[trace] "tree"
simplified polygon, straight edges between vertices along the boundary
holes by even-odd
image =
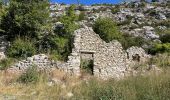
[[[73,36],[72,34],[79,26],[74,22],[78,20],[78,16],[76,16],[74,9],[75,11],[75,5],[71,5],[66,13],[66,15],[64,15],[58,20],[63,24],[62,27],[60,25],[55,27],[54,33],[56,34],[52,35],[52,34],[43,38],[45,39],[42,42],[42,46],[44,46],[46,48],[51,49],[49,50],[51,55],[52,56],[54,56],[52,57],[58,60],[65,60],[66,62],[68,55],[70,55],[72,48],[72,44]]]
[[[113,40],[114,39],[120,39],[122,36],[121,31],[120,33],[119,29],[117,25],[112,19],[106,18],[103,19],[99,18],[95,23],[93,26],[94,31],[98,34],[99,34],[100,37],[107,42],[109,42]]]
[[[9,40],[13,40],[18,35],[22,37],[23,36],[27,36],[33,38],[39,38],[42,34],[44,31],[44,27],[47,25],[49,16],[49,12],[48,8],[49,4],[48,0],[11,0],[10,3],[9,7],[7,10],[7,14],[2,17],[2,21],[0,25],[0,29],[4,30],[5,31],[0,33],[0,34],[7,35]]]

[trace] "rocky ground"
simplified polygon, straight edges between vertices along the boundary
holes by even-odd
[[[76,14],[80,15],[83,11],[84,14],[84,18],[77,24],[90,26],[99,18],[110,18],[117,22],[121,29],[122,33],[130,35],[136,37],[142,37],[147,40],[153,40],[151,41],[161,42],[159,39],[161,35],[161,33],[165,30],[169,30],[170,26],[170,6],[168,1],[164,1],[164,2],[153,3],[137,2],[124,3],[117,5],[105,5],[85,6],[78,6],[76,9]],[[67,7],[68,6],[56,6],[59,8],[63,9],[62,11],[58,11],[56,15],[52,16],[55,18],[55,16],[59,17],[63,14],[62,13],[64,14]],[[62,23],[58,22],[54,25],[62,25],[60,24]]]

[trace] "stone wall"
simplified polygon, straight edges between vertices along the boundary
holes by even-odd
[[[107,43],[100,38],[92,29],[93,28],[87,28],[86,26],[86,28],[78,30],[77,33],[81,34],[81,48],[79,50],[80,54],[82,52],[94,52],[94,59],[93,57],[94,63],[94,76],[96,76],[102,78],[111,77],[118,78],[124,76],[124,73],[126,69],[126,56],[122,48],[121,44],[117,41],[115,41],[115,40],[109,43]]]
[[[93,60],[93,75],[100,78],[104,79],[113,78],[119,79],[124,77],[127,73],[130,68],[130,66],[132,66],[137,63],[142,62],[144,62],[148,56],[142,48],[134,47],[129,48],[127,51],[123,50],[122,46],[118,41],[114,40],[109,43],[107,43],[100,38],[99,35],[94,32],[92,28],[87,27],[76,30],[74,33],[74,40],[72,52],[70,56],[68,56],[68,60],[67,62],[63,62],[57,61],[55,62],[49,59],[47,55],[42,54],[38,55],[34,55],[33,57],[29,57],[25,60],[20,61],[8,69],[10,71],[16,72],[14,71],[19,71],[23,72],[31,66],[35,65],[41,70],[51,70],[52,68],[56,68],[66,72],[70,74],[79,75],[81,75],[80,67],[81,63],[81,59],[86,59]]]
[[[86,27],[75,31],[74,34],[75,35],[74,42],[74,47],[70,56],[68,57],[69,59],[66,63],[58,65],[57,67],[65,71],[73,74],[80,75],[80,68],[81,58],[85,59],[89,58],[90,60],[92,59],[94,63],[93,70],[94,77],[95,76],[103,79],[114,78],[119,78],[117,79],[124,77],[128,71],[129,67],[133,65],[137,62],[138,64],[138,61],[135,61],[131,58],[136,54],[141,57],[139,62],[144,61],[143,59],[146,59],[147,56],[142,48],[134,47],[130,48],[126,51],[124,51],[121,45],[118,41],[114,40],[109,43],[107,43],[100,38],[98,34],[95,33],[92,29],[93,28]],[[59,67],[60,66],[62,66],[63,67]]]
[[[49,71],[53,69],[54,67],[55,69],[56,63],[48,58],[49,57],[44,54],[38,54],[40,55],[35,55],[31,57],[26,58],[28,59],[22,60],[20,61],[11,66],[7,71],[13,73],[22,73],[24,72],[29,68],[33,66],[35,66],[39,69],[37,70],[45,71]]]

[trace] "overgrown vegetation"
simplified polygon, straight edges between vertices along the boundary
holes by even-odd
[[[15,61],[13,58],[6,58],[8,59],[4,59],[0,61],[0,70],[5,70],[9,68]]]
[[[99,35],[104,41],[109,42],[113,40],[114,39],[115,39],[119,40],[122,36],[121,31],[120,33],[119,29],[117,25],[112,19],[106,18],[103,19],[99,18],[95,23],[93,26],[94,31],[98,34],[99,34]]]
[[[52,34],[47,36],[43,38],[41,43],[42,46],[46,46],[47,50],[50,50],[50,54],[54,57],[59,60],[63,60],[63,61],[67,60],[68,55],[70,55],[72,49],[73,33],[75,30],[79,28],[79,26],[74,22],[78,20],[78,15],[77,17],[74,11],[75,7],[75,5],[72,5],[67,12],[67,14],[61,17],[59,20],[63,25],[62,27],[58,26],[57,25],[54,31],[55,34],[53,36]],[[55,55],[57,56],[54,56]]]
[[[22,37],[23,36],[28,36],[32,38],[40,38],[40,36],[42,36],[44,30],[48,23],[47,21],[49,17],[48,8],[47,10],[48,4],[48,0],[41,1],[33,0],[28,0],[24,1],[20,0],[10,0],[9,6],[7,9],[7,13],[2,16],[2,20],[0,24],[0,29],[4,31],[0,33],[2,35],[7,35],[9,40],[11,40],[15,39],[18,35]]]
[[[29,57],[35,54],[36,52],[36,48],[34,43],[32,42],[35,40],[26,39],[28,38],[23,39],[19,38],[16,38],[8,49],[7,51],[7,55],[10,57],[19,59],[17,58],[24,58]]]
[[[99,34],[99,35],[104,41],[109,42],[115,39],[116,40],[118,40],[122,45],[124,49],[126,49],[132,46],[136,46],[140,47],[144,45],[144,44],[148,44],[148,42],[144,39],[141,37],[135,37],[121,33],[120,30],[119,25],[111,19],[107,18],[101,19],[100,17],[95,23],[93,26],[94,31],[98,34]]]
[[[37,69],[37,67],[33,65],[32,67],[28,68],[26,72],[21,75],[18,80],[19,82],[28,84],[29,83],[34,83],[38,82],[40,78],[40,74]]]
[[[31,56],[34,54],[39,53],[47,53],[51,55],[57,59],[58,60],[67,60],[67,56],[71,53],[72,45],[72,41],[73,37],[72,33],[79,27],[75,22],[75,21],[82,20],[83,16],[78,17],[75,13],[74,11],[75,9],[75,5],[70,6],[70,7],[66,13],[66,15],[64,15],[60,18],[57,20],[60,21],[63,25],[63,27],[56,27],[53,33],[51,23],[51,21],[49,18],[49,1],[47,0],[42,1],[30,0],[25,1],[17,0],[11,0],[9,5],[8,8],[4,8],[4,10],[0,12],[0,35],[6,35],[8,40],[13,44],[8,48],[7,55],[14,58],[18,59],[19,58],[23,58]],[[25,39],[25,37],[27,38],[29,39]]]
[[[140,47],[144,45],[144,44],[148,44],[148,43],[144,38],[140,37],[135,37],[128,35],[123,35],[123,36],[120,40],[121,43],[124,49],[128,49],[129,47],[136,46]]]
[[[153,45],[153,47],[149,49],[149,53],[152,54],[156,55],[154,54],[158,53],[166,53],[164,52],[170,53],[170,43],[157,43]]]

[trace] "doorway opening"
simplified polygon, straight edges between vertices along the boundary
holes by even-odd
[[[94,52],[90,51],[82,51],[81,54],[81,62],[80,67],[82,76],[83,75],[93,75],[94,63]]]

